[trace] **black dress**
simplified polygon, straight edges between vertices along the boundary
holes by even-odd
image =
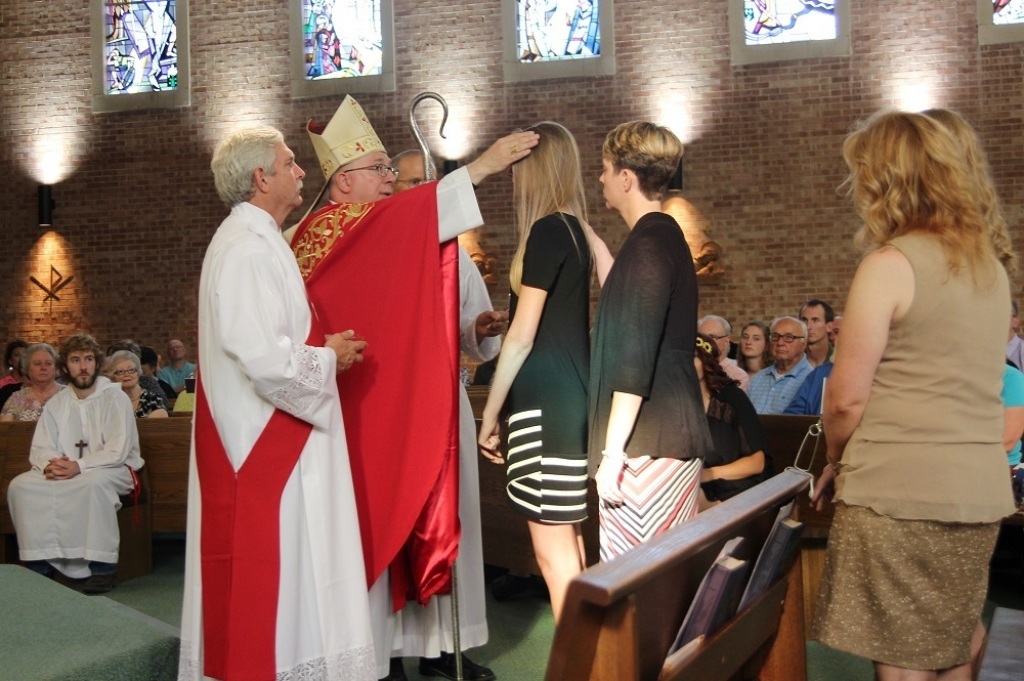
[[[589,312],[591,257],[585,236],[577,220],[571,215],[553,214],[539,220],[532,226],[523,258],[522,285],[547,291],[547,296],[532,349],[512,384],[507,401],[509,433],[506,489],[513,508],[534,520],[556,523],[578,522],[586,518],[586,486],[587,388],[589,377]],[[515,319],[519,297],[513,292],[510,304],[510,322]]]
[[[746,394],[736,384],[730,384],[712,395],[707,412],[708,423],[715,449],[704,457],[703,466],[707,468],[725,465],[758,451],[765,452],[765,466],[761,473],[739,480],[714,480],[701,484],[706,496],[710,500],[725,500],[771,477],[773,473],[765,436],[755,409]]]

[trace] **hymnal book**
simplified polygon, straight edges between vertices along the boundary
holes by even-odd
[[[750,579],[737,610],[742,611],[759,596],[766,591],[789,570],[799,550],[803,524],[788,517],[792,506],[791,502],[781,510],[757,559],[753,568]]]
[[[727,542],[699,586],[674,642],[669,651],[669,655],[683,648],[696,638],[713,634],[736,613],[746,577],[749,571],[749,561],[737,559],[731,555],[743,538],[736,538]]]

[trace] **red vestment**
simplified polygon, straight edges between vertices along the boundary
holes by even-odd
[[[398,611],[410,597],[425,604],[433,594],[450,592],[450,569],[456,557],[459,537],[458,504],[458,255],[455,241],[439,246],[436,187],[433,182],[374,204],[332,204],[308,216],[298,228],[292,244],[313,310],[326,334],[353,329],[369,343],[362,361],[337,377],[351,463],[368,582],[371,586],[387,567],[391,567],[392,607]]]

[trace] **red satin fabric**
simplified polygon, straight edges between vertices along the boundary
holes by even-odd
[[[433,594],[451,592],[450,569],[456,557],[460,530],[458,520],[458,392],[458,279],[456,250],[439,250],[435,184],[427,184],[365,207],[348,204],[331,205],[309,216],[297,230],[293,243],[310,299],[327,334],[352,329],[369,343],[363,361],[338,377],[369,585],[391,566],[392,606],[397,610],[410,598],[425,604]],[[455,274],[442,272],[441,261],[453,262]]]

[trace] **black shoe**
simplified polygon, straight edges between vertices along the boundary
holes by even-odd
[[[402,658],[390,658],[389,669],[389,675],[379,681],[407,681]]]
[[[116,583],[116,573],[109,573],[107,574],[95,574],[86,579],[82,587],[82,592],[88,594],[97,594],[110,592],[114,587]]]
[[[441,677],[452,680],[456,679],[456,662],[454,654],[442,652],[440,658],[420,658],[419,671],[422,676]],[[463,680],[468,681],[491,681],[497,678],[492,670],[473,662],[463,653],[462,662]]]
[[[491,593],[494,599],[500,602],[505,601],[524,594],[530,591],[534,585],[533,575],[521,576],[511,574],[507,574],[495,580],[491,586]]]

